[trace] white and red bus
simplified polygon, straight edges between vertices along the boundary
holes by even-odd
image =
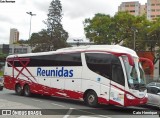
[[[145,81],[144,72],[139,61],[139,57],[137,56],[136,52],[128,48],[116,45],[94,45],[90,46],[76,47],[60,49],[56,51],[45,52],[24,54],[12,55],[8,56],[6,60],[4,75],[4,85],[6,89],[14,90],[18,95],[22,95],[29,96],[34,93],[39,94],[61,97],[80,100],[84,101],[90,106],[95,106],[98,104],[108,104],[124,106],[133,106],[147,103],[147,95],[145,85]]]

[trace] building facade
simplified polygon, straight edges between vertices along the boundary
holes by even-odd
[[[9,54],[9,45],[7,44],[0,44],[0,54]]]
[[[141,5],[140,8],[140,14],[139,15],[141,16],[147,14],[147,2],[145,5]]]
[[[3,54],[9,54],[7,55],[14,54],[18,54],[31,53],[32,51],[31,47],[26,44],[21,45],[19,44],[0,44],[0,52]]]
[[[141,4],[137,1],[133,2],[122,2],[120,6],[118,7],[118,11],[128,11],[131,15],[135,15],[136,16],[140,15],[140,10]]]
[[[17,29],[13,28],[11,29],[10,30],[10,37],[9,44],[13,44],[18,41],[19,41],[19,31]]]
[[[10,44],[9,47],[9,54],[20,54],[31,53],[32,51],[31,47],[29,45],[25,44]]]
[[[147,0],[147,19],[151,20],[155,20],[156,18],[160,17],[160,0]]]
[[[130,2],[122,2],[120,6],[118,7],[118,11],[127,11],[131,14],[136,16],[143,15],[145,14],[147,18],[147,19],[152,21],[159,17],[160,17],[160,0],[147,0],[147,4],[146,2],[145,5],[141,5],[138,1]]]

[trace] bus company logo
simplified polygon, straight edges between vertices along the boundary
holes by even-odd
[[[139,93],[139,96],[143,97],[144,95],[144,93]]]
[[[114,101],[121,101],[121,99],[117,97],[118,98],[113,98]]]
[[[71,69],[72,70],[64,69],[64,67],[58,68],[57,66],[56,69],[53,69],[49,70],[43,69],[39,67],[37,69],[37,76],[45,76],[58,77],[73,77],[73,70]]]
[[[15,1],[13,0],[0,0],[0,3],[15,3]]]

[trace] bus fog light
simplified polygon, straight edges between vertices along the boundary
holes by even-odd
[[[127,94],[126,93],[126,97],[129,99],[135,99],[135,97],[131,95]]]

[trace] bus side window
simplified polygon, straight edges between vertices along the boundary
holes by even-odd
[[[113,64],[112,67],[112,81],[117,82],[119,84],[123,85],[124,86],[125,85],[125,81],[123,71],[121,65],[115,64]]]
[[[111,69],[111,61],[112,57],[111,59],[112,55],[111,54],[95,53],[86,53],[85,56],[87,65],[90,70],[108,79],[111,79],[111,74],[112,76]]]

